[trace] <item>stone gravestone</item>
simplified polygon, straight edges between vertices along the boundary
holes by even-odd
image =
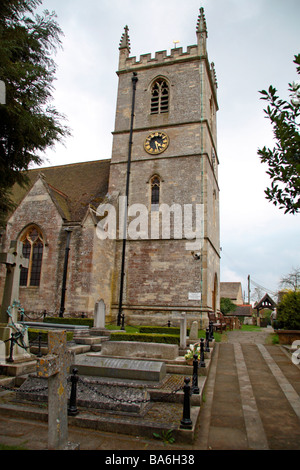
[[[186,332],[187,326],[186,313],[182,313],[181,315],[180,322],[180,347],[181,349],[185,349],[186,347]]]
[[[198,340],[198,323],[197,321],[193,321],[190,330],[189,339],[192,340]]]
[[[101,328],[105,329],[105,318],[106,310],[104,301],[101,299],[100,301],[96,302],[94,312],[94,328]]]
[[[74,354],[67,350],[66,337],[66,331],[56,330],[48,331],[48,355],[42,358],[38,359],[37,370],[38,377],[44,377],[48,378],[48,446],[49,450],[65,450],[78,448],[79,445],[68,443],[68,418],[67,409],[68,397],[67,382],[70,366],[74,361]]]
[[[21,267],[28,268],[29,260],[23,257],[22,252],[22,242],[12,241],[9,249],[7,253],[0,253],[0,263],[6,264],[6,276],[0,315],[0,340],[5,341],[9,339],[12,333],[15,333],[18,328],[17,320],[18,314],[19,289],[20,273]],[[24,349],[15,344],[13,355],[14,360],[18,360],[27,359],[31,357]],[[3,351],[3,345],[0,343],[0,355],[9,356],[10,343],[8,340],[5,344],[5,354]],[[24,343],[28,344],[27,332],[23,339]],[[11,307],[11,316],[10,318],[7,312],[9,307]],[[20,330],[24,329],[20,324]]]

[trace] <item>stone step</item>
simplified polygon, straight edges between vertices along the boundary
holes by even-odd
[[[89,334],[93,336],[107,336],[109,337],[111,333],[111,331],[104,328],[100,328],[94,327],[89,329]]]
[[[83,336],[77,335],[79,336],[75,336],[73,339],[76,344],[80,344],[91,345],[98,344],[100,343],[108,340],[108,337],[104,336],[92,336],[94,337],[88,336]]]
[[[100,343],[101,344],[97,344],[91,345],[91,347],[90,348],[92,352],[100,352],[102,348],[102,344]]]

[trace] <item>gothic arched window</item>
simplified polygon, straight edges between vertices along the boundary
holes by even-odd
[[[151,209],[154,210],[158,210],[159,206],[160,198],[160,178],[156,175],[152,177],[151,182]]]
[[[151,90],[151,114],[156,114],[167,113],[169,110],[169,87],[167,82],[164,78],[159,78],[153,83]]]
[[[34,226],[30,226],[23,235],[20,240],[23,244],[23,256],[29,260],[29,268],[21,268],[20,279],[20,286],[24,286],[26,287],[33,286],[38,287],[40,284],[41,269],[44,245],[44,241],[42,233],[38,227]]]

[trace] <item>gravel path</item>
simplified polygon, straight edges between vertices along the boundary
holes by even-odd
[[[255,344],[265,344],[267,338],[274,330],[270,328],[266,328],[260,331],[243,331],[239,330],[231,331],[226,331],[227,341],[225,342],[232,343]]]

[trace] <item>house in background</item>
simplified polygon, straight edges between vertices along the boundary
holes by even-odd
[[[228,298],[236,305],[243,305],[244,303],[243,295],[242,290],[242,286],[240,282],[221,282],[220,285],[220,297],[223,298]]]
[[[252,318],[252,306],[244,303],[244,299],[242,291],[242,286],[240,282],[220,282],[220,298],[229,298],[237,307],[234,312],[234,316],[237,316],[242,323],[244,323],[246,318]]]

